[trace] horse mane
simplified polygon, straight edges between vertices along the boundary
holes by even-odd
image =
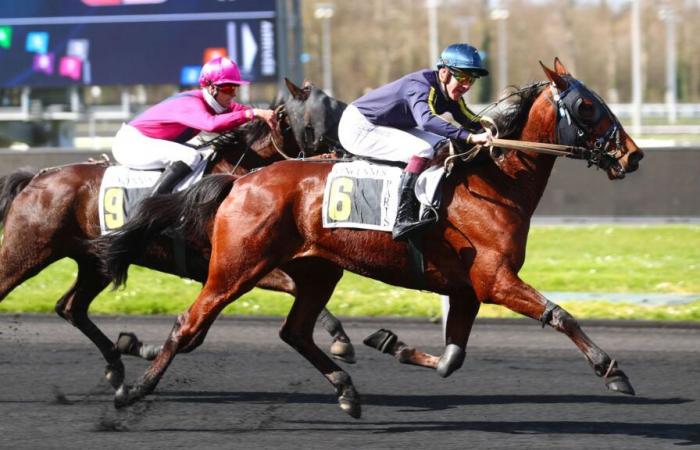
[[[520,88],[513,86],[509,87],[506,93],[494,106],[490,116],[494,120],[499,131],[499,137],[505,139],[518,137],[521,133],[526,123],[531,108],[535,101],[546,86],[547,82],[538,82]],[[442,165],[450,155],[448,144],[439,149],[431,165]],[[469,165],[480,164],[492,161],[485,152],[480,152]],[[463,144],[456,150],[460,153],[467,151],[469,149],[467,145]],[[480,118],[485,111],[479,114]]]
[[[515,86],[510,86],[504,95],[495,106],[491,117],[497,125],[499,132],[499,137],[504,138],[514,138],[520,135],[525,125],[527,117],[534,102],[547,85],[547,82],[538,82],[519,88]]]

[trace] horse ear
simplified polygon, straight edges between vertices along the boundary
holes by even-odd
[[[548,79],[553,83],[554,83],[559,90],[562,91],[568,88],[568,83],[556,72],[552,70],[547,67],[540,61],[539,62],[545,73]]]
[[[306,91],[296,85],[287,78],[285,76],[285,83],[292,97],[296,99],[301,101],[305,101],[308,97],[308,91]]]
[[[567,75],[571,76],[571,75],[564,65],[561,62],[558,57],[555,57],[554,63],[554,67],[556,72],[561,75]]]

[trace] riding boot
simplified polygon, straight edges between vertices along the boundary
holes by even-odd
[[[156,182],[152,190],[152,194],[151,195],[166,194],[170,193],[177,184],[186,176],[192,172],[192,170],[187,164],[182,161],[174,161],[167,166]]]
[[[400,196],[397,217],[392,233],[393,240],[406,240],[410,235],[422,230],[427,226],[435,222],[433,219],[422,220],[418,220],[420,204],[414,193],[415,186],[419,173],[402,172],[400,186]]]

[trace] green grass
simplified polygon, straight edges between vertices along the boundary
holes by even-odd
[[[526,263],[521,273],[522,279],[542,291],[613,292],[700,293],[700,226],[671,225],[665,226],[621,226],[594,225],[590,226],[539,226],[532,229],[528,244]],[[90,308],[93,313],[118,314],[176,314],[185,310],[198,294],[200,284],[138,267],[131,267],[127,289],[103,292]],[[438,295],[397,288],[346,272],[329,305],[329,309],[340,316],[392,316],[438,318],[440,314],[440,301]],[[57,299],[67,290],[75,278],[76,266],[71,260],[62,260],[45,269],[42,273],[15,289],[0,305],[0,312],[51,312]],[[600,302],[562,302],[563,306],[579,318],[602,318],[684,320],[700,320],[700,294],[698,300],[690,304],[669,306],[646,306]],[[285,316],[291,305],[291,296],[255,289],[227,308],[225,314]],[[485,304],[479,314],[483,317],[519,317],[502,307]]]

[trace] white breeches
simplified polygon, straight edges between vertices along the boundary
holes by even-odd
[[[385,126],[373,125],[352,103],[344,111],[339,124],[338,134],[340,142],[345,149],[351,153],[356,155],[391,161],[407,162],[413,156],[431,159],[435,155],[434,144],[445,139],[440,136],[417,128],[403,130]]]
[[[201,158],[199,152],[193,148],[175,142],[151,138],[144,135],[136,128],[124,123],[117,133],[112,148],[113,156],[118,163],[130,168],[143,170],[163,168],[175,161],[183,161],[193,169]]]

